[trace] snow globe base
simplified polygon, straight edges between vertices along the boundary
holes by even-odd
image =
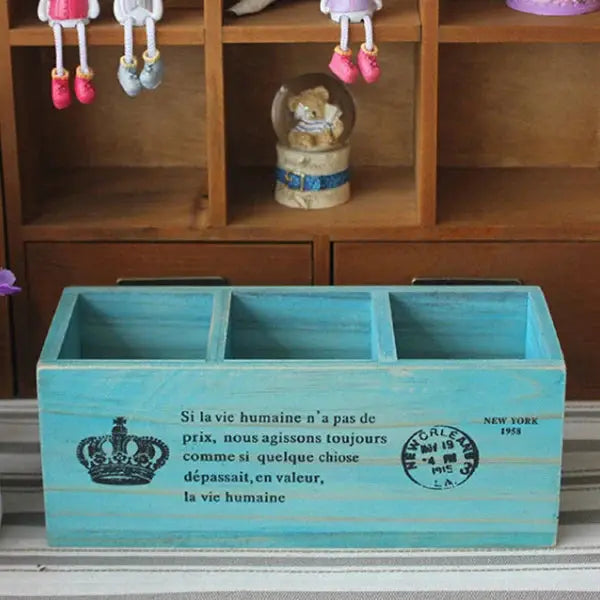
[[[347,144],[342,147],[320,152],[298,150],[281,145],[277,145],[277,180],[275,190],[275,198],[278,203],[288,207],[309,210],[326,209],[346,203],[350,198],[349,164],[350,146]]]

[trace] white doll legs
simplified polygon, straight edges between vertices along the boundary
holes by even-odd
[[[147,49],[143,55],[144,63],[144,67],[140,75],[140,81],[143,87],[152,91],[161,85],[163,76],[163,66],[161,56],[156,46],[156,35],[155,22],[153,18],[147,16],[145,24],[146,25]]]
[[[342,51],[347,52],[349,49],[349,32],[350,18],[347,16],[342,16],[340,19],[340,27],[341,31],[340,38],[340,47]]]
[[[124,56],[125,60],[128,64],[132,64],[134,61],[133,46],[133,30],[134,24],[132,18],[127,18],[123,25],[124,29]],[[150,58],[152,58],[157,54],[156,41],[156,28],[154,20],[150,17],[147,17],[145,24],[147,37],[147,53]]]
[[[373,22],[371,15],[365,12],[352,12],[347,14],[339,13],[331,13],[331,19],[340,24],[340,42],[334,52],[329,65],[330,70],[340,79],[350,85],[355,82],[360,72],[367,83],[374,83],[380,77],[380,69],[377,59],[378,50],[374,42]],[[352,51],[349,45],[349,37],[350,23],[356,23],[363,22],[365,33],[365,41],[361,46],[356,66],[352,60]]]
[[[67,108],[71,103],[71,96],[69,86],[69,73],[64,67],[63,44],[63,22],[53,22],[52,27],[54,36],[56,60],[56,66],[52,73],[52,98],[54,106],[58,109]],[[87,47],[85,24],[82,20],[75,22],[68,22],[67,26],[77,28],[80,64],[76,71],[74,87],[76,97],[83,104],[89,104],[93,102],[96,92],[92,81],[93,73],[88,64]]]
[[[80,67],[81,71],[86,75],[90,73],[89,65],[88,64],[87,49],[86,30],[84,22],[77,22],[78,43],[79,47]]]
[[[124,58],[126,63],[130,64],[134,63],[133,46],[133,21],[131,18],[127,18],[123,25],[124,29]]]
[[[135,23],[132,17],[126,18],[123,23],[124,31],[124,55],[121,59],[118,72],[118,79],[124,91],[131,97],[137,96],[143,89],[156,89],[162,81],[163,70],[162,63],[156,44],[156,23],[149,15],[145,20],[145,24],[147,43],[147,50],[143,53],[144,65],[141,74],[137,74],[137,59],[134,54],[133,45],[133,30]]]
[[[365,31],[365,46],[367,50],[372,52],[374,49],[374,43],[373,24],[371,16],[367,15],[363,18],[363,20]]]
[[[147,55],[149,58],[153,58],[157,55],[156,40],[156,30],[155,21],[151,17],[147,17],[146,22],[147,48]]]
[[[59,77],[63,77],[65,75],[63,53],[62,26],[58,23],[54,23],[53,28],[55,46],[56,62],[56,73]]]
[[[351,21],[349,17],[345,15],[340,17],[339,21],[341,30],[340,39],[340,48],[344,51],[349,51],[349,27]],[[365,15],[362,19],[365,31],[365,46],[367,50],[372,51],[374,50],[374,42],[373,21],[370,15]]]

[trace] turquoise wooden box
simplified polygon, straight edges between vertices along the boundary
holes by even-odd
[[[39,361],[38,380],[47,535],[51,546],[261,547],[446,547],[551,546],[556,540],[559,497],[566,366],[542,291],[532,287],[412,287],[200,288],[71,288],[64,291]]]

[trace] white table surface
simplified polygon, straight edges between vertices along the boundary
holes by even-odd
[[[562,600],[600,599],[600,403],[572,403],[568,405],[565,432],[559,540],[557,548],[537,550],[423,551],[398,550],[304,551],[66,549],[48,548],[45,539],[36,403],[32,401],[1,401],[0,406],[0,467],[4,515],[0,535],[0,597],[157,598],[168,600],[290,600],[314,598],[321,600],[395,600],[409,598],[419,600]]]

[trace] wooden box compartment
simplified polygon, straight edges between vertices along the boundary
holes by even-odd
[[[59,354],[59,359],[72,360],[137,360],[178,359],[205,360],[212,305],[212,296],[198,293],[185,295],[153,294],[115,294],[89,293],[82,296],[78,301],[77,310],[74,314],[65,334],[65,339]]]
[[[464,43],[445,43],[440,46],[438,181],[438,223],[443,226],[466,227],[472,226],[489,227],[493,230],[545,228],[546,233],[600,225],[600,208],[597,198],[600,187],[600,173],[597,168],[599,147],[597,109],[600,87],[590,75],[599,57],[600,47],[596,44],[557,43],[482,44]],[[489,17],[491,23],[504,10],[518,15],[514,21],[537,23],[541,32],[544,23],[552,20],[511,11],[499,0],[495,12],[487,0],[479,3],[447,0],[444,5],[455,5],[455,15],[461,15],[461,7],[471,7],[463,16],[465,28],[469,22],[467,16],[473,19]],[[584,18],[583,25],[591,21]]]
[[[565,381],[565,362],[540,288],[289,287],[285,288],[70,288],[63,292],[38,365],[38,377],[47,534],[50,544],[59,546],[268,547],[415,547],[548,546],[554,544],[557,530]]]
[[[299,297],[289,295],[237,293],[232,296],[229,323],[229,344],[226,354],[227,359],[317,360],[336,359],[343,360],[372,359],[371,334],[371,315],[370,298],[368,294],[335,294],[323,295],[309,294]]]
[[[400,293],[391,296],[391,306],[397,354],[398,358],[463,360],[476,359],[504,359],[511,360],[548,358],[547,354],[540,354],[540,346],[532,343],[532,337],[539,337],[539,332],[532,328],[527,294],[511,294],[503,296],[494,293],[466,294],[450,290],[450,292],[438,292],[433,296],[422,293]]]
[[[351,141],[351,201],[332,210],[312,210],[293,209],[277,204],[274,198],[277,139],[271,121],[271,108],[274,97],[284,82],[305,73],[326,72],[335,43],[314,43],[227,44],[224,49],[226,124],[229,171],[229,207],[230,223],[235,226],[276,227],[280,229],[329,230],[333,228],[369,227],[379,225],[413,226],[419,223],[419,214],[415,175],[415,120],[419,107],[416,101],[416,85],[418,56],[417,43],[406,42],[380,42],[380,60],[383,74],[376,86],[358,84],[349,88],[357,106],[357,121]],[[326,29],[334,40],[338,34],[338,27],[323,17]],[[288,14],[293,7],[284,4],[280,10],[273,8],[273,14]],[[261,73],[261,84],[256,86],[255,75]],[[394,115],[390,119],[381,115]]]
[[[54,64],[54,49],[43,46],[16,46],[11,49],[15,72],[28,74],[15,80],[16,122],[19,144],[20,183],[22,195],[21,218],[24,239],[32,240],[57,239],[174,238],[205,227],[208,211],[204,51],[201,45],[160,47],[166,69],[162,86],[153,91],[144,90],[134,101],[126,96],[115,77],[122,48],[115,45],[100,46],[89,43],[89,62],[95,72],[96,98],[92,106],[80,105],[74,97],[72,106],[62,112],[53,108],[50,97],[50,72]],[[71,39],[65,48],[65,67],[71,71],[71,80],[78,61],[77,48]],[[136,47],[138,56],[144,48]]]

